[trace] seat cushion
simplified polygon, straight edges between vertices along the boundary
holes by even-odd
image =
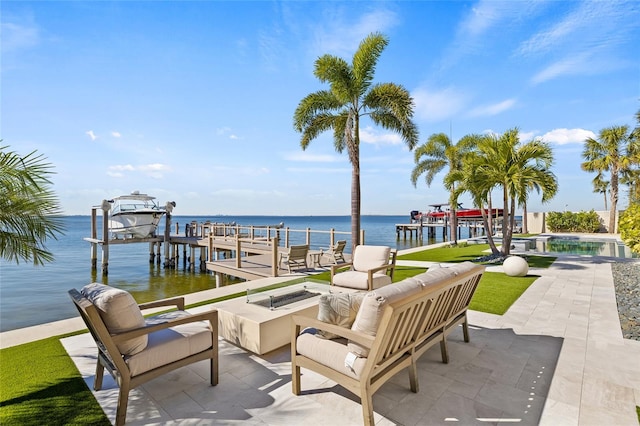
[[[353,257],[353,269],[357,271],[366,271],[388,264],[390,255],[390,247],[386,246],[360,245],[356,247]]]
[[[298,336],[296,345],[297,353],[350,377],[359,379],[366,362],[366,358],[357,358],[353,364],[353,370],[345,366],[345,360],[349,352],[347,345],[338,341],[320,338],[313,334],[309,333],[303,333]]]
[[[368,290],[368,273],[356,271],[346,271],[338,273],[333,276],[333,285],[360,290]],[[373,289],[379,288],[392,283],[392,279],[384,273],[375,273],[373,276]]]
[[[206,350],[212,347],[212,332],[207,321],[199,321],[191,323],[183,324],[148,334],[148,345],[143,351],[124,358],[129,367],[131,374],[135,376],[148,371]],[[158,315],[147,319],[145,324],[152,325],[165,322],[170,319],[183,317],[191,315],[184,311],[175,311]]]
[[[118,334],[133,329],[142,327],[146,324],[144,318],[134,298],[127,292],[123,290],[98,283],[93,283],[85,286],[81,289],[81,293],[96,307],[108,331],[112,334]],[[120,353],[124,355],[131,355],[139,352],[145,349],[148,339],[146,334],[117,344]]]
[[[365,294],[360,291],[355,293],[348,293],[326,294],[322,295],[319,300],[319,305],[317,319],[326,323],[337,325],[347,328],[352,326]],[[318,335],[323,338],[330,339],[338,337],[337,335],[322,330],[318,330]]]
[[[385,307],[390,303],[394,302],[403,298],[420,292],[423,287],[419,281],[412,278],[408,278],[403,281],[385,286],[367,293],[362,302],[360,309],[352,326],[352,330],[375,336],[377,332]],[[367,357],[370,350],[350,341],[347,348],[358,356]]]

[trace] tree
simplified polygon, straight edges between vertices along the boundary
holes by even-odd
[[[415,166],[411,174],[411,181],[415,188],[419,176],[424,175],[427,186],[430,186],[435,176],[439,173],[446,167],[448,168],[447,176],[462,167],[462,156],[475,148],[475,139],[468,137],[462,138],[457,144],[453,144],[449,137],[444,133],[431,134],[427,141],[416,149],[414,153]],[[450,195],[448,202],[450,207],[450,224],[451,240],[457,244],[457,222],[456,211],[458,204],[458,196],[455,190],[455,182],[449,181],[445,175],[445,188],[449,191]]]
[[[601,130],[597,140],[590,137],[586,139],[582,154],[584,161],[581,165],[582,170],[589,172],[594,172],[601,176],[605,172],[610,172],[610,216],[608,229],[610,233],[615,233],[616,213],[619,194],[619,183],[620,179],[623,174],[628,174],[631,169],[634,162],[632,138],[626,125],[608,127]]]
[[[462,189],[472,194],[475,203],[483,204],[488,202],[492,189],[501,189],[503,197],[503,217],[501,254],[505,256],[509,254],[515,221],[516,206],[526,204],[533,189],[542,194],[542,201],[546,202],[555,196],[557,189],[557,180],[551,169],[553,162],[553,153],[551,147],[543,141],[535,140],[520,144],[518,128],[513,128],[500,135],[488,135],[480,138],[476,150],[463,157],[463,173],[456,178],[462,182],[468,178],[468,182],[463,184]]]
[[[335,149],[341,154],[346,148],[352,168],[351,191],[351,227],[353,248],[360,243],[360,219],[361,203],[360,180],[360,120],[366,116],[375,124],[399,133],[406,144],[412,150],[417,143],[418,137],[417,127],[413,122],[413,100],[407,90],[398,84],[390,83],[372,84],[377,62],[388,41],[386,37],[379,33],[372,33],[361,42],[349,65],[344,59],[329,54],[323,55],[315,61],[314,75],[323,83],[329,83],[330,89],[317,91],[308,95],[299,103],[294,114],[294,128],[302,134],[300,145],[305,151],[312,140],[325,131],[332,129]]]
[[[53,254],[46,249],[45,242],[50,238],[56,238],[56,234],[63,232],[63,224],[59,216],[61,212],[57,198],[50,188],[51,183],[49,177],[52,173],[52,165],[48,163],[43,155],[38,155],[33,151],[22,158],[17,152],[7,151],[8,146],[0,146],[0,257],[18,263],[22,261],[32,262],[37,266],[53,260]]]
[[[604,200],[604,209],[607,210],[607,194],[609,187],[609,181],[604,180],[603,176],[600,172],[592,181],[593,187],[593,192],[603,194]]]

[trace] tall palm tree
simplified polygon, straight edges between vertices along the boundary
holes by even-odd
[[[415,166],[411,174],[411,182],[415,187],[420,176],[424,174],[427,186],[430,186],[435,176],[439,173],[446,167],[448,168],[447,175],[448,175],[462,167],[462,156],[474,149],[476,140],[470,136],[462,138],[457,144],[452,143],[451,139],[444,133],[437,133],[431,135],[427,141],[422,145],[416,148],[414,154]],[[458,194],[455,190],[455,182],[448,182],[445,175],[445,187],[449,192],[450,196],[448,201],[450,208],[450,225],[451,239],[455,245],[457,242],[457,221],[456,212],[458,204]]]
[[[334,138],[334,146],[337,152],[342,153],[346,148],[352,167],[351,192],[351,227],[353,248],[360,243],[360,219],[361,203],[360,180],[360,119],[366,116],[375,124],[399,133],[409,148],[413,149],[418,139],[417,127],[413,122],[413,100],[405,87],[392,83],[373,83],[375,68],[380,55],[389,42],[381,33],[372,33],[361,42],[349,65],[344,59],[331,55],[323,55],[315,61],[314,75],[323,83],[329,83],[330,89],[311,93],[301,100],[294,114],[294,128],[302,134],[300,145],[304,151],[313,139],[323,132],[332,129]]]
[[[553,155],[551,147],[538,139],[525,143],[520,143],[518,128],[513,128],[499,136],[491,135],[481,138],[476,150],[463,158],[465,168],[473,170],[474,176],[473,185],[467,184],[465,188],[470,194],[475,189],[480,195],[477,201],[486,201],[494,188],[502,189],[503,199],[503,235],[501,255],[509,255],[515,220],[516,206],[527,202],[532,189],[542,193],[542,201],[546,202],[555,196],[557,189],[557,180],[551,169],[553,162]]]
[[[597,140],[590,137],[586,139],[582,154],[584,161],[581,165],[582,170],[599,174],[606,172],[610,172],[610,204],[609,233],[615,233],[616,213],[619,194],[619,182],[621,175],[629,171],[635,162],[633,152],[632,137],[629,132],[629,127],[625,125],[608,127],[601,130]]]
[[[24,157],[15,152],[7,150],[8,146],[0,146],[0,257],[17,263],[21,261],[32,262],[37,266],[53,260],[53,254],[46,249],[45,242],[50,238],[56,238],[56,234],[63,232],[63,225],[59,216],[61,212],[58,200],[50,188],[49,176],[53,173],[51,164],[46,162],[44,157],[33,151]]]

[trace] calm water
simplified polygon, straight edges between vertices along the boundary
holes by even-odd
[[[110,246],[109,276],[101,276],[99,261],[97,274],[92,272],[90,261],[90,244],[82,239],[90,235],[90,216],[70,216],[65,217],[66,233],[48,244],[48,248],[55,253],[55,262],[38,267],[23,263],[16,265],[0,259],[0,332],[73,317],[78,315],[67,294],[68,289],[81,287],[88,283],[95,281],[125,289],[133,294],[138,302],[142,302],[215,288],[214,276],[205,273],[184,271],[181,258],[179,269],[165,269],[160,265],[149,263],[148,244],[135,244]],[[173,223],[178,223],[183,233],[185,224],[192,221],[235,222],[241,225],[274,225],[282,222],[292,230],[310,229],[327,231],[332,228],[338,231],[350,232],[350,216],[213,216],[201,217],[173,216]],[[386,245],[400,249],[442,241],[441,234],[436,240],[428,241],[425,236],[423,241],[396,239],[395,223],[408,223],[408,215],[402,216],[363,216],[361,222],[367,244]],[[304,243],[304,234],[291,232],[290,244]],[[328,245],[328,234],[325,241],[312,235],[312,247]],[[100,247],[98,253],[99,260],[102,253]]]

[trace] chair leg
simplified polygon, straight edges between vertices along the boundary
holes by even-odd
[[[449,361],[448,351],[446,338],[444,335],[442,339],[440,342],[441,349],[442,361],[444,363],[448,363]]]
[[[366,426],[374,426],[375,422],[374,421],[373,410],[372,395],[366,390],[362,389],[361,401],[363,413],[363,424]]]
[[[98,356],[98,361],[97,361],[95,378],[94,383],[94,390],[99,391],[102,387],[104,371],[104,367],[101,363]]]
[[[464,341],[468,343],[469,341],[470,343],[469,331],[468,320],[465,314],[465,318],[463,324],[462,323],[463,329]]]
[[[210,360],[210,382],[212,386],[216,386],[218,383],[218,370],[216,360],[212,357]]]
[[[417,366],[414,358],[411,364],[408,368],[409,377],[410,383],[410,387],[411,391],[415,393],[419,392],[419,385],[418,381]]]
[[[300,395],[301,391],[301,377],[300,375],[301,371],[299,366],[295,365],[295,363],[292,363],[292,393],[295,395]]]
[[[115,426],[122,426],[125,424],[127,411],[129,391],[129,383],[125,383],[121,382],[120,385],[118,401],[116,413],[116,419]]]

